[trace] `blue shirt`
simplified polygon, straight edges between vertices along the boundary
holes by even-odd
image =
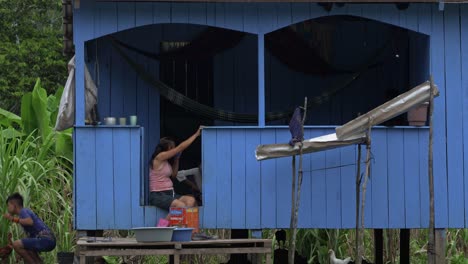
[[[23,228],[27,235],[32,238],[41,237],[45,237],[43,236],[54,238],[53,234],[50,230],[40,218],[33,212],[29,209],[25,208],[22,208],[19,214],[19,218],[21,219],[25,219],[30,218],[33,220],[33,225],[29,226],[26,226],[22,225]]]

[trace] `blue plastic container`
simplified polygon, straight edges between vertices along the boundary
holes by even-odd
[[[172,241],[176,241],[180,242],[191,241],[192,235],[192,231],[195,229],[193,228],[175,228],[173,231],[172,237]]]

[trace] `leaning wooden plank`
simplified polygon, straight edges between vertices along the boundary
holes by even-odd
[[[339,139],[346,139],[351,136],[355,136],[364,133],[369,126],[374,126],[380,124],[413,108],[425,102],[428,102],[430,98],[430,84],[428,80],[410,90],[381,105],[351,121],[342,126],[336,128],[336,134]],[[436,98],[439,94],[437,87],[435,87],[436,91],[434,95]]]

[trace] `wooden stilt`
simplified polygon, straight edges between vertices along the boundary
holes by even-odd
[[[377,264],[383,264],[383,229],[374,229],[374,245],[375,249],[374,254],[374,263]]]
[[[367,185],[370,172],[371,147],[371,126],[369,126],[368,131],[366,137],[367,137],[366,142],[366,166],[364,180],[362,187],[361,210],[361,227],[359,230],[359,241],[360,241],[358,253],[358,257],[356,260],[356,264],[361,264],[362,262],[362,258],[364,255],[364,247],[363,243],[364,239],[364,233],[365,221],[364,223],[365,215],[365,206]],[[370,120],[369,119],[369,124],[371,124]]]
[[[290,247],[288,253],[288,260],[289,264],[294,264],[295,253],[296,245],[296,240],[298,217],[298,212],[300,204],[301,187],[303,175],[303,138],[300,143],[299,170],[298,174],[297,193],[295,187],[295,156],[293,156],[293,195],[292,200],[293,206],[292,204],[291,227],[291,232]],[[304,135],[304,125],[306,117],[307,109],[307,97],[305,97],[304,106],[304,114],[302,117],[301,125],[302,135]]]
[[[400,229],[400,264],[409,264],[410,262],[410,229]]]
[[[429,140],[428,163],[428,171],[429,185],[430,211],[429,228],[429,232],[428,251],[427,249],[428,257],[428,264],[436,264],[436,258],[434,250],[436,246],[435,233],[435,222],[434,199],[434,190],[433,167],[433,122],[434,100],[434,91],[433,78],[431,74],[430,79],[430,87],[431,85],[430,94],[429,122]]]
[[[435,234],[434,232],[435,238],[435,245],[436,245],[434,250],[435,252],[435,260],[437,264],[442,264],[447,263],[445,254],[446,242],[446,230],[444,229],[435,229]]]
[[[360,200],[360,194],[361,174],[361,154],[362,156],[361,148],[361,144],[359,144],[358,147],[357,169],[356,176],[356,184],[355,188],[356,196],[356,223],[355,232],[356,236],[355,241],[355,251],[356,253],[355,258],[356,260],[361,257],[359,257],[359,247],[360,243],[359,228],[359,212],[360,212],[359,208]]]

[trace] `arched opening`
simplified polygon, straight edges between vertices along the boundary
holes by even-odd
[[[242,117],[227,115],[223,112],[250,113],[256,117],[258,100],[257,93],[258,76],[257,71],[257,35],[219,28],[187,24],[156,24],[127,30],[86,42],[85,57],[86,64],[98,88],[98,119],[103,123],[104,117],[126,117],[129,126],[129,115],[137,115],[138,125],[144,128],[143,158],[144,164],[142,181],[145,199],[147,202],[148,186],[148,161],[160,137],[169,136],[180,142],[191,136],[199,125],[238,125],[237,120]],[[201,163],[201,145],[199,140],[184,152],[180,162],[180,171],[196,167]],[[182,192],[190,192],[189,186],[181,185]]]
[[[330,16],[305,21],[271,32],[265,36],[265,69],[266,111],[276,111],[282,109],[290,109],[303,104],[304,97],[308,97],[310,108],[306,125],[341,125],[428,79],[429,71],[429,36],[402,28],[363,18],[351,16]],[[406,116],[400,116],[386,123],[386,125],[407,125]],[[275,125],[286,123],[276,121],[268,124]]]

